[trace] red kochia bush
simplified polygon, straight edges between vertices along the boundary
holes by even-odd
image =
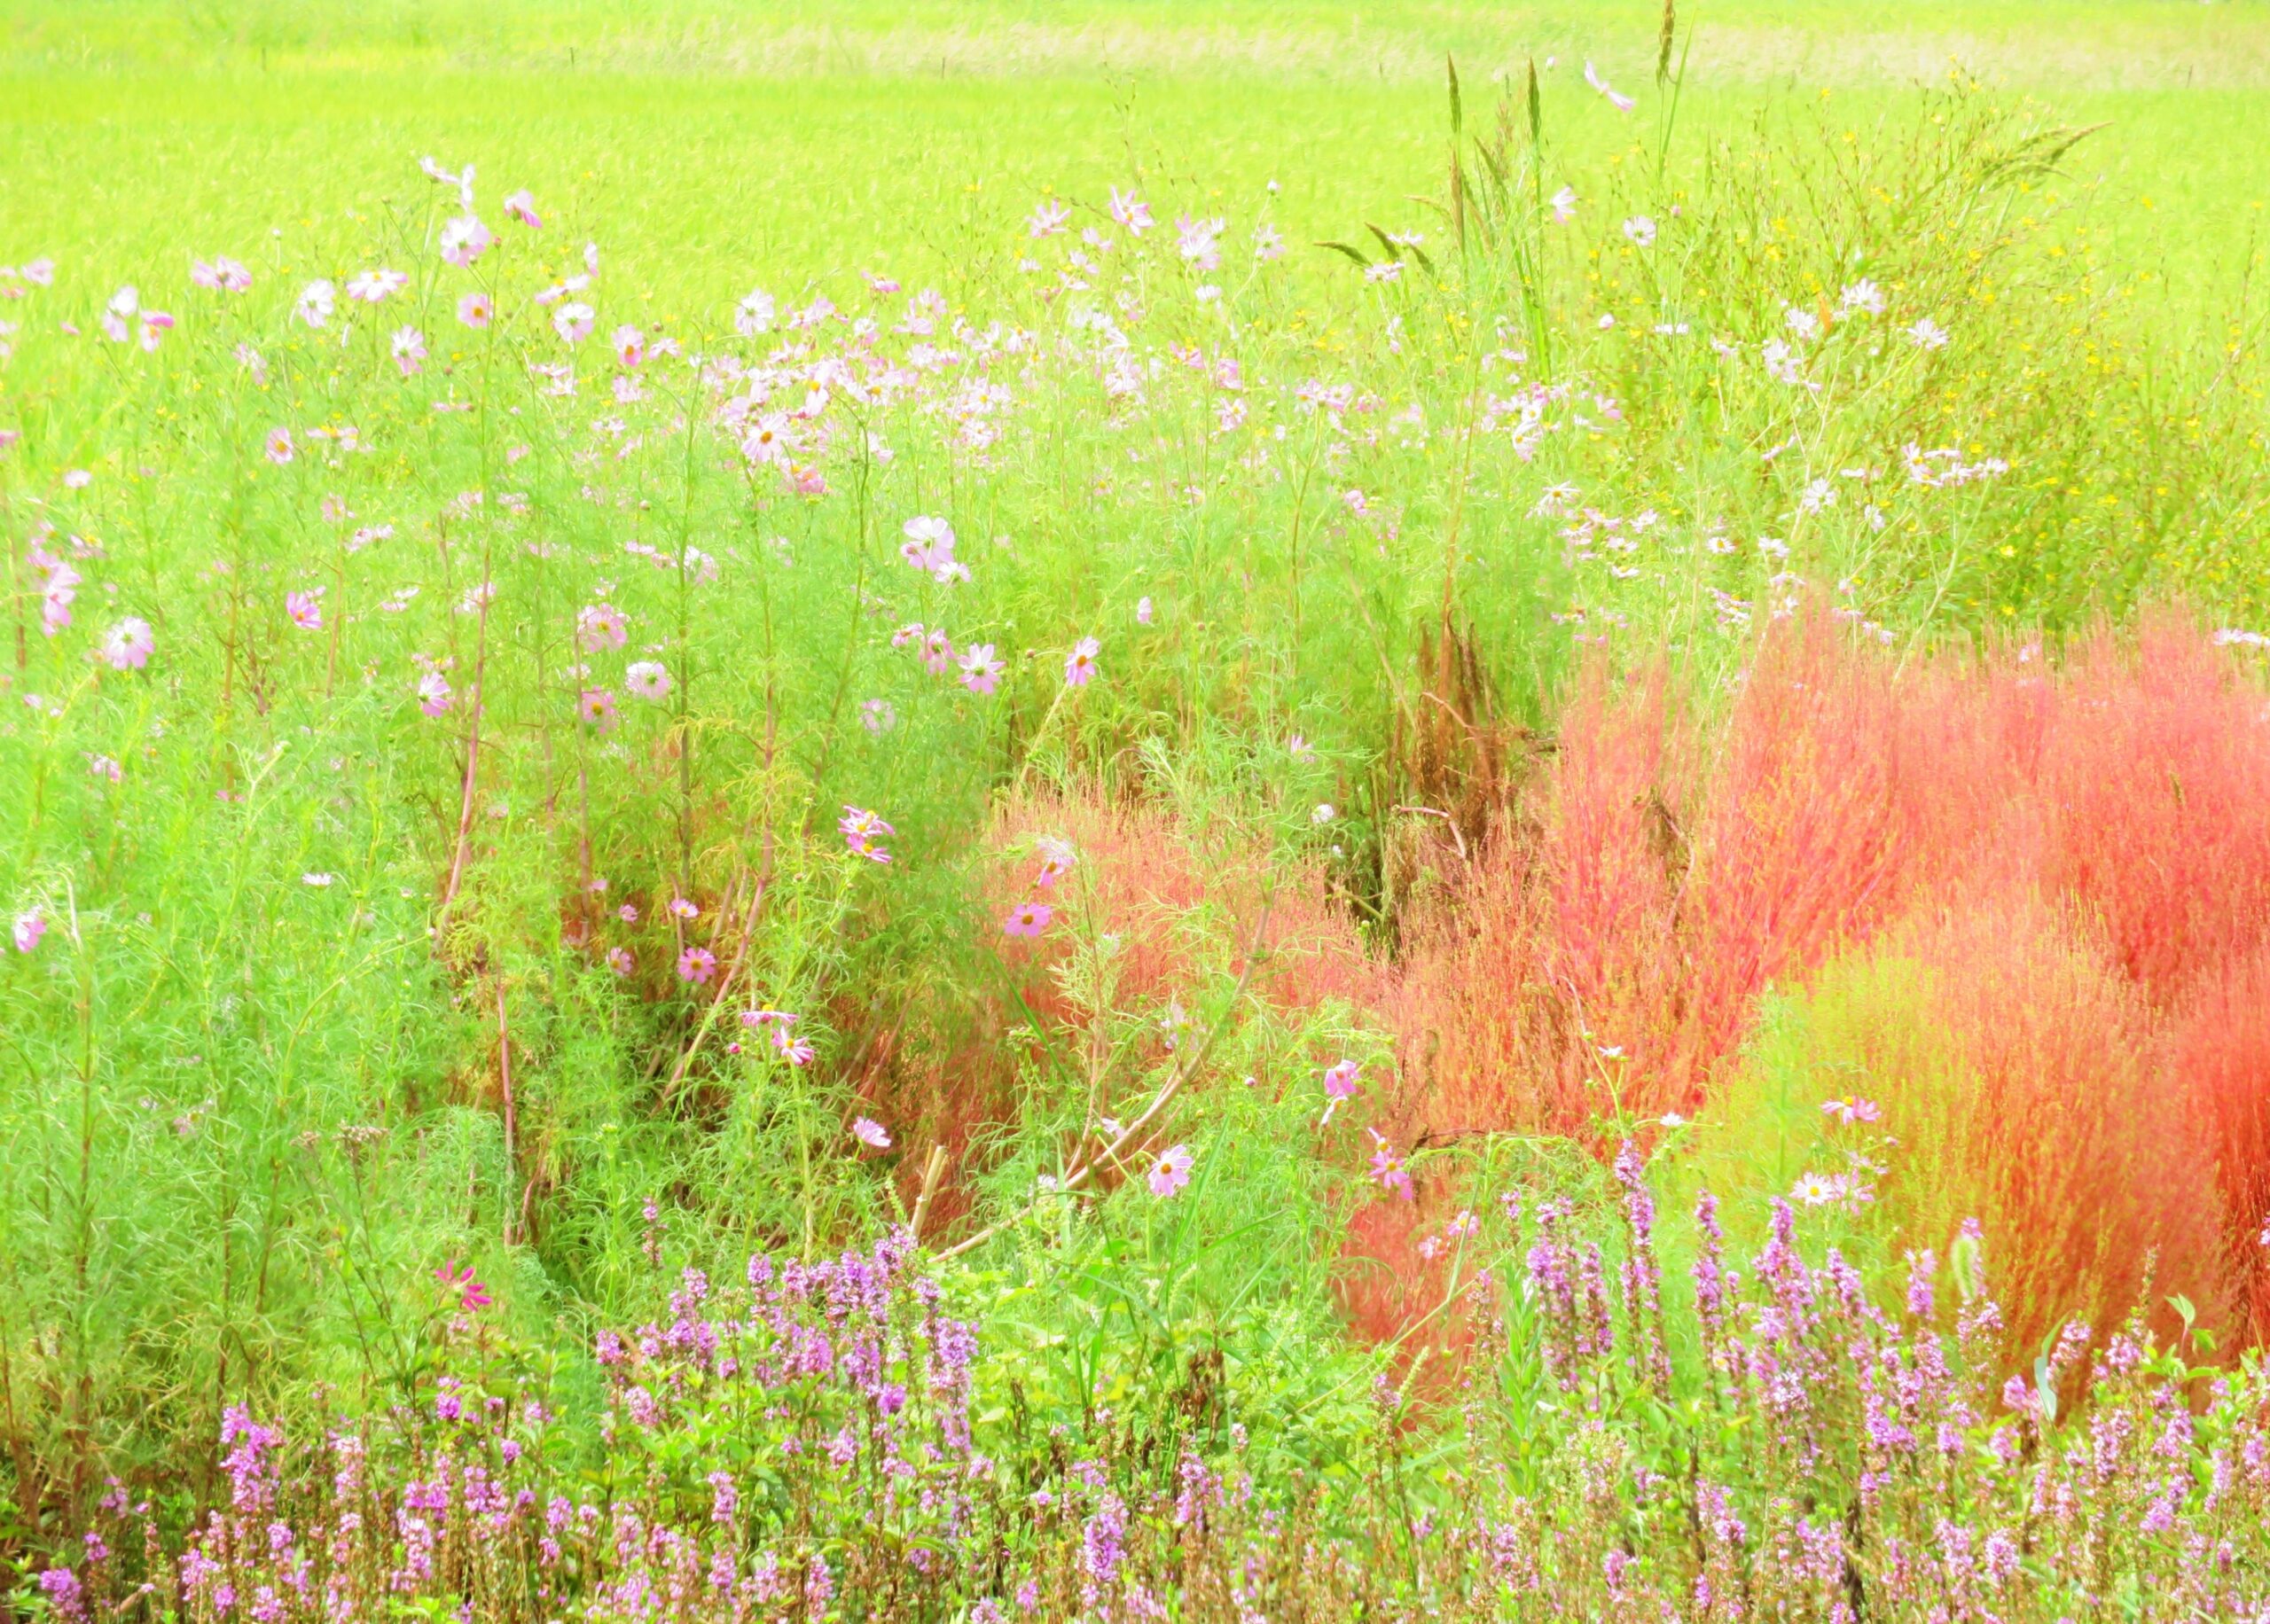
[[[1724,702],[1708,710],[1678,702],[1659,670],[1617,680],[1599,663],[1579,678],[1550,755],[1460,886],[1411,923],[1393,1008],[1405,1053],[1407,1127],[1587,1131],[1616,1102],[1628,1116],[1698,1112],[1752,1029],[1759,995],[1772,986],[1798,987],[1829,957],[1904,919],[1961,907],[2048,908],[2057,930],[2132,988],[2151,1065],[2180,1073],[2141,1091],[2192,1118],[2218,1152],[2231,1257],[2251,1256],[2263,1222],[2270,1043],[2258,957],[2270,940],[2270,707],[2237,658],[2172,614],[2086,637],[2061,664],[2034,644],[1902,662],[1828,614],[1774,626]],[[2054,1049],[2055,1089],[2115,1088],[2110,1059],[2040,1030],[2026,1040]],[[1998,985],[1991,932],[1940,940],[1947,984]],[[2105,1156],[2156,1165],[2133,1113],[2104,1119]],[[2062,1209],[2033,1215],[2055,1230],[2079,1215]]]

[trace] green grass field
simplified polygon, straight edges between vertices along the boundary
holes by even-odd
[[[1182,1617],[1254,1617],[1225,1597],[1289,1525],[1270,1617],[1527,1616],[1482,1581],[1491,1529],[1531,1528],[1575,1612],[1624,1606],[1623,1563],[1685,1606],[1700,1574],[1826,1619],[1851,1586],[1703,1534],[1706,1469],[1787,1550],[1862,1524],[1860,1376],[1823,1319],[1799,1363],[1837,1396],[1801,1427],[1676,1270],[1670,1318],[1624,1274],[1611,1361],[1552,1283],[1568,1269],[1655,1269],[1640,1191],[1681,1191],[1659,1242],[1679,1269],[1713,1256],[1703,1181],[1788,1307],[1772,1203],[1798,1201],[1820,1291],[1878,1338],[1921,1251],[1966,1373],[1930,1398],[1970,1465],[1908,1478],[1851,1572],[1926,1616],[1887,1550],[1956,1503],[1985,1539],[2059,1421],[2061,1327],[2140,1311],[2152,1390],[2105,1377],[2104,1413],[2193,1400],[2208,1453],[2257,1435],[2270,1277],[2248,1246],[2270,1060],[2245,1012],[2270,980],[2259,653],[2270,625],[2270,8],[2140,0],[1849,4],[838,4],[0,0],[0,1547],[52,1617],[90,1616],[45,1570],[120,1476],[164,1542],[207,1506],[265,1507],[236,1406],[312,1438],[333,1421],[427,1460],[462,1392],[546,1399],[558,1484],[732,1531],[737,1561],[841,1573],[849,1616],[979,1619],[1028,1570],[1047,1617],[1140,1608],[1096,1542],[1132,1506]],[[926,1472],[979,1443],[1002,1472],[924,1478],[922,1504],[797,1474],[878,1410],[880,1386],[775,1405],[628,1325],[693,1327],[756,1252],[803,1267],[897,1230],[878,1263]],[[2270,1592],[2258,1519],[2219,1491],[2178,1499],[2184,1528],[2240,1550],[2231,1578],[2149,1522],[2140,1463],[2111,1534],[2031,1532],[2022,1618],[2081,1616],[2114,1568],[2133,1616],[2200,1616]],[[551,1617],[533,1545],[489,1565],[462,1521],[434,1578],[406,1525],[336,1565],[367,1602]],[[1175,1498],[1242,1475],[1260,1521],[1203,1546]],[[988,1568],[926,1518],[969,1493],[1006,1554]],[[244,1597],[149,1591],[145,1616],[254,1617]],[[223,1563],[247,1597],[270,1573],[251,1520]],[[2008,1289],[2005,1318],[1978,1309],[1976,1214]],[[934,1601],[899,1590],[913,1550],[954,1552]],[[761,1511],[707,1510],[724,1461]],[[1987,1395],[2015,1370],[2047,1394],[2003,1415]],[[278,1493],[315,1494],[333,1467],[299,1456]],[[975,1329],[959,1347],[909,1268]]]

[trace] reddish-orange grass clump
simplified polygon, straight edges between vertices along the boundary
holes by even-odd
[[[1702,1112],[1747,1038],[1768,988],[1802,988],[1820,964],[1906,922],[1933,930],[1931,960],[1949,994],[1938,1017],[1963,1028],[1986,1081],[1961,1108],[2005,1114],[1995,1153],[2015,1159],[1999,1187],[2014,1221],[2073,1239],[2103,1191],[2173,1179],[2222,1190],[2227,1257],[2244,1258],[2259,1296],[2270,1029],[2259,956],[2270,940],[2270,708],[2237,660],[2172,615],[2086,637],[2060,662],[2033,645],[1906,662],[1821,614],[1776,626],[1721,704],[1681,704],[1660,671],[1617,679],[1596,666],[1576,686],[1552,752],[1460,884],[1411,923],[1392,1010],[1405,1054],[1405,1126],[1591,1132],[1617,1107],[1628,1118]],[[2118,1166],[2096,1176],[2027,1170],[2016,1124],[2055,1125],[2061,1154]],[[2086,1245],[2145,1244],[2143,1221]],[[2004,939],[1978,920],[2023,921],[2027,940]]]
[[[1118,1012],[1162,1011],[1171,999],[1194,1004],[1202,957],[1239,972],[1252,959],[1247,991],[1288,1011],[1310,1011],[1335,998],[1361,1010],[1382,1003],[1388,972],[1365,952],[1352,921],[1313,867],[1296,866],[1272,878],[1269,852],[1250,839],[1204,841],[1169,808],[1142,800],[1108,800],[1100,795],[1019,794],[1004,808],[988,835],[981,936],[998,959],[998,973],[971,997],[945,991],[871,1045],[858,1071],[863,1093],[888,1120],[903,1126],[902,1178],[911,1202],[932,1144],[943,1145],[955,1170],[987,1129],[1014,1115],[1013,1083],[1021,1047],[1011,1035],[1037,1020],[1060,1046],[1082,1047],[1072,1029],[1085,1019],[1052,973],[1068,953],[1075,928],[1107,931],[1119,937],[1111,1002]],[[1012,935],[1003,927],[1014,910],[1025,903],[1046,903],[1054,915],[1036,936]],[[1074,855],[1070,869],[1043,886],[1044,840],[1065,842]],[[964,1210],[957,1183],[949,1182],[930,1208],[941,1224]],[[920,1042],[901,1040],[909,1020],[924,1027]]]

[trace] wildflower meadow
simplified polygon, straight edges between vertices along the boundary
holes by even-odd
[[[0,1],[0,1558],[8,1616],[54,1620],[2270,1620],[2270,17],[2250,0],[1383,5],[940,3]]]

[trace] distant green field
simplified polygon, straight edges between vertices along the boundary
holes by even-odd
[[[1044,188],[1075,193],[1134,173],[1178,197],[1248,199],[1276,180],[1281,216],[1311,237],[1405,212],[1404,194],[1434,188],[1442,158],[1444,58],[1478,85],[1535,59],[1547,77],[1572,80],[1588,59],[1618,82],[1640,83],[1652,71],[1659,10],[1634,3],[1507,7],[1484,22],[1454,5],[930,4],[469,4],[170,5],[126,0],[63,8],[11,2],[0,9],[0,217],[9,254],[68,253],[98,234],[109,261],[145,256],[154,268],[206,242],[312,223],[398,186],[408,161],[430,152],[497,176],[536,176],[653,287],[724,292],[756,268],[826,277],[887,262],[902,274],[935,275],[1023,213]],[[1681,121],[1690,136],[1739,129],[1762,107],[1819,90],[1859,133],[1959,66],[2099,131],[2076,153],[2062,192],[2129,262],[2165,272],[2185,301],[2228,298],[2270,198],[2270,12],[2259,4],[2121,4],[1831,5],[1744,1],[1682,11],[1694,33]],[[1598,166],[1630,132],[1594,102],[1553,132],[1573,164]]]

